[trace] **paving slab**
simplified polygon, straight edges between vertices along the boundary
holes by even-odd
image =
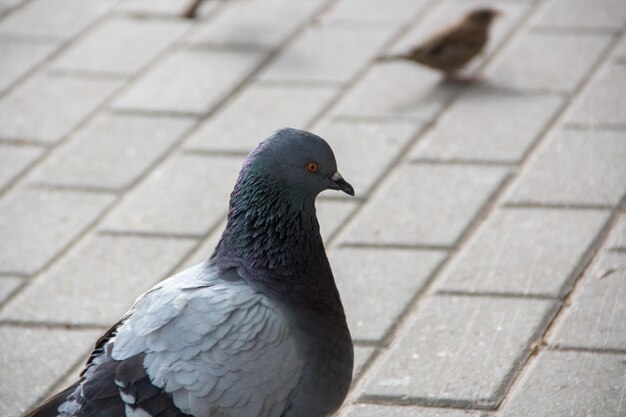
[[[560,130],[543,142],[511,187],[506,197],[507,201],[513,203],[525,202],[555,204],[569,204],[614,205],[618,203],[626,190],[626,154],[626,131],[594,131]]]
[[[335,233],[346,221],[356,209],[359,203],[354,200],[330,199],[318,199],[316,203],[317,218],[320,225],[320,233],[325,243],[328,243],[330,239]],[[338,193],[339,191],[330,190],[323,193],[324,196],[333,195],[329,193]]]
[[[45,0],[35,0],[27,3],[3,19],[0,23],[0,34],[8,34],[42,38],[50,40],[55,39],[60,41],[69,39],[88,27],[112,8],[117,0],[56,0],[52,2]]]
[[[543,90],[563,92],[570,92],[577,88],[612,41],[612,35],[600,33],[564,33],[526,30],[509,43],[505,49],[488,69],[486,77],[493,83],[510,89],[527,90]]]
[[[509,298],[456,297],[434,297],[427,300],[412,317],[408,325],[366,378],[360,394],[361,399],[386,399],[404,403],[412,403],[479,408],[493,408],[500,402],[516,370],[528,355],[528,347],[542,331],[553,310],[553,303],[548,300]]]
[[[381,341],[397,323],[400,316],[408,307],[410,303],[427,282],[435,269],[446,256],[446,252],[398,249],[350,248],[338,248],[331,253],[329,258],[346,313],[350,330],[353,338],[360,341]]]
[[[49,56],[56,50],[57,45],[53,43],[38,42],[34,42],[22,39],[10,38],[0,36],[0,54],[3,58],[2,66],[0,66],[0,94],[12,86],[18,80]]]
[[[162,61],[134,82],[129,88],[113,105],[117,110],[126,110],[183,113],[204,114],[233,91],[235,87],[258,66],[265,54],[260,50],[233,50],[183,49],[170,54]]]
[[[338,167],[343,176],[354,186],[356,197],[363,198],[367,196],[377,182],[406,149],[408,145],[423,126],[423,124],[409,121],[393,121],[382,123],[371,121],[330,120],[326,119],[311,130],[322,137],[331,145],[339,165]]]
[[[117,11],[144,16],[148,16],[152,15],[169,17],[176,16],[178,17],[188,4],[190,0],[123,0],[116,6],[115,10]],[[219,1],[203,1],[196,13],[198,17],[205,17],[225,2]]]
[[[388,20],[405,22],[413,19],[416,14],[423,11],[430,2],[427,0],[392,0],[381,2],[378,0],[338,0],[322,16],[321,20],[325,22],[329,21],[346,22],[360,22],[375,23]]]
[[[18,277],[10,276],[0,276],[0,305],[4,303],[17,289],[25,283],[24,279]]]
[[[341,243],[362,243],[382,245],[389,244],[414,245],[436,245],[453,246],[464,231],[505,178],[507,170],[502,167],[417,164],[413,164],[396,169],[377,192],[376,197],[369,201],[341,237]]]
[[[112,94],[121,84],[120,80],[78,78],[67,76],[43,74],[38,74],[5,96],[0,101],[0,138],[17,141],[27,140],[51,144],[56,143],[69,133]]]
[[[109,19],[75,43],[52,63],[52,67],[56,69],[92,72],[100,72],[108,74],[131,75],[137,72],[179,37],[190,27],[190,23],[183,21],[171,21],[140,19],[135,19],[127,17],[119,17]]]
[[[310,27],[291,42],[260,74],[258,78],[263,81],[284,82],[312,82],[347,83],[371,59],[379,52],[382,47],[393,35],[398,28],[391,26],[361,27],[345,27],[341,25],[320,23]]]
[[[31,274],[37,271],[61,251],[96,219],[113,200],[113,196],[101,193],[50,191],[46,190],[18,189],[8,195],[0,201],[0,241],[11,243],[4,245],[0,255],[0,272]]]
[[[311,122],[314,117],[326,107],[339,90],[335,87],[292,86],[266,85],[254,83],[235,97],[201,125],[186,142],[185,147],[213,151],[223,151],[248,153],[261,141],[278,129],[283,127],[304,128]]]
[[[186,118],[162,116],[157,117],[103,113],[99,115],[78,131],[67,141],[49,155],[32,173],[27,180],[31,182],[57,185],[102,188],[119,190],[129,186],[135,181],[156,161],[166,153],[179,140],[181,136],[196,120]]]
[[[437,123],[418,143],[411,154],[414,160],[467,160],[512,163],[520,162],[564,104],[565,98],[553,95],[537,94],[526,94],[493,85],[487,82],[461,95],[455,102],[442,116]]]
[[[624,374],[624,366],[626,362],[626,355],[619,355],[572,352],[544,351],[537,358],[522,377],[521,382],[511,394],[510,398],[499,417],[548,417],[561,416],[576,417],[599,416],[623,416],[626,409]]]
[[[372,356],[376,349],[371,347],[358,346],[354,346],[354,362],[353,377],[353,381],[359,378],[363,372],[365,367],[369,362]]]
[[[1,0],[0,3],[0,13],[4,13],[7,12],[23,3],[26,0]]]
[[[171,239],[145,238],[122,236],[92,236],[76,246],[50,269],[38,277],[23,291],[4,307],[0,314],[0,320],[53,323],[102,325],[109,326],[116,322],[132,305],[136,298],[160,281],[168,277],[168,273],[178,272],[172,270],[182,258],[191,248],[195,241],[183,239]]]
[[[617,249],[626,250],[626,215],[622,215],[620,222],[618,224],[613,230],[609,238],[606,246],[612,249]]]
[[[50,387],[65,375],[75,364],[78,359],[89,352],[101,332],[96,330],[28,328],[1,325],[0,330],[0,366],[3,371],[3,376],[0,380],[0,413],[4,416],[21,416],[45,396]]]
[[[279,46],[303,24],[313,16],[326,2],[322,1],[265,0],[264,0],[242,1],[226,1],[223,9],[213,18],[196,26],[192,34],[186,40],[193,44],[224,45],[240,45],[255,46],[266,50],[270,50]]]
[[[623,98],[626,94],[626,65],[610,64],[603,69],[585,89],[574,105],[571,112],[569,112],[566,119],[570,123],[586,125],[591,128],[598,125],[614,125],[623,127],[626,126],[626,104]]]
[[[621,29],[626,21],[626,5],[623,1],[607,0],[598,0],[591,2],[584,0],[553,0],[543,2],[532,22],[533,25],[538,26],[565,28],[572,29],[570,30],[593,28],[608,28],[617,30]]]
[[[472,411],[448,408],[430,408],[411,406],[391,406],[368,404],[353,405],[343,417],[482,417],[485,415],[478,411]]]
[[[45,152],[44,148],[33,146],[17,146],[0,143],[0,190],[4,189],[7,185],[17,177]]]
[[[557,297],[562,296],[569,288],[569,284],[578,277],[574,274],[581,271],[578,267],[610,215],[609,210],[586,210],[526,209],[516,208],[498,210],[491,214],[443,272],[439,281],[438,289],[468,292],[537,295]]]
[[[562,347],[570,347],[594,349],[605,349],[626,350],[626,253],[611,252],[603,255],[584,279],[577,289],[570,305],[560,319],[552,336],[549,340],[550,344]]]
[[[178,154],[166,161],[155,170],[130,193],[122,201],[104,220],[100,226],[101,230],[142,233],[180,234],[198,236],[202,235],[227,214],[229,198],[244,157],[223,157],[188,154]]]

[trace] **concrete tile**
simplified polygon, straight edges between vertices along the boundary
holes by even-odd
[[[475,292],[529,294],[559,297],[567,290],[573,274],[582,258],[602,228],[610,213],[606,211],[590,210],[520,209],[516,208],[498,210],[490,215],[481,227],[447,267],[439,280],[439,288],[445,290]]]
[[[452,165],[409,165],[397,169],[385,182],[377,194],[363,209],[342,235],[341,243],[397,244],[420,245],[453,245],[489,198],[502,182],[507,173],[506,169],[498,167],[457,166]]]
[[[241,0],[237,1],[228,1],[218,15],[213,18],[196,26],[192,35],[188,38],[188,42],[215,45],[240,45],[255,46],[265,49],[275,48],[281,44],[298,28],[309,19],[322,6],[324,2],[310,1],[276,0]]]
[[[9,276],[2,276],[0,279],[0,305],[6,301],[25,281],[21,278]]]
[[[100,332],[92,330],[68,330],[37,328],[28,328],[0,326],[0,366],[3,371],[3,376],[0,380],[0,413],[4,416],[17,416],[22,415],[32,407],[36,405],[53,385],[69,371],[78,360],[90,351]]]
[[[626,100],[622,99],[626,96],[626,65],[607,65],[586,88],[578,99],[566,118],[568,122],[593,126],[605,124],[609,125],[613,124],[622,126],[626,125]]]
[[[120,81],[108,79],[89,79],[39,74],[8,94],[0,100],[0,137],[5,139],[22,140],[30,140],[52,144],[61,139],[70,132],[121,85]]]
[[[15,321],[31,321],[52,323],[112,325],[130,308],[137,297],[173,272],[172,270],[194,244],[194,240],[103,236],[95,236],[82,241],[50,269],[30,283],[28,287],[6,305],[0,315],[0,319]]]
[[[413,159],[498,161],[516,163],[520,161],[562,106],[565,99],[560,97],[540,94],[534,95],[510,93],[488,85],[479,86],[461,96],[442,116],[437,123],[418,143],[411,155]]]
[[[378,53],[383,44],[394,35],[395,28],[383,26],[373,27],[348,27],[320,23],[316,26],[312,26],[291,42],[286,49],[261,72],[259,78],[264,81],[329,82],[344,83],[352,79],[361,68]]]
[[[373,22],[390,20],[402,22],[411,20],[418,12],[422,11],[429,2],[425,0],[393,0],[382,2],[378,0],[342,0],[337,2],[326,12],[322,16],[322,21],[369,21]]]
[[[339,248],[330,253],[330,261],[346,313],[350,330],[353,338],[362,341],[381,341],[397,323],[399,317],[428,280],[435,269],[445,257],[446,253],[441,251],[421,251],[400,249],[346,248]]]
[[[490,82],[512,89],[527,90],[545,90],[565,92],[570,92],[576,88],[588,73],[607,47],[612,39],[611,35],[603,34],[532,32],[527,31],[520,35],[508,45],[506,49],[490,67],[487,71]]]
[[[284,127],[305,128],[311,121],[328,103],[338,91],[336,87],[282,86],[252,84],[218,110],[215,115],[208,119],[194,132],[186,143],[186,147],[209,150],[226,151],[250,152],[259,142],[261,138],[267,137],[280,128]]]
[[[624,366],[626,355],[618,355],[571,352],[543,351],[522,377],[520,385],[511,393],[511,397],[500,414],[503,417],[544,417],[563,416],[574,417],[597,416],[619,416],[624,409]]]
[[[405,406],[400,406],[365,404],[359,404],[351,407],[344,417],[481,417],[485,416],[481,412],[448,408],[440,408]]]
[[[131,110],[194,113],[203,115],[227,95],[258,65],[263,57],[263,53],[259,51],[209,50],[180,50],[171,54],[134,83],[114,104],[116,109]]]
[[[0,13],[4,13],[18,6],[26,0],[0,0]]]
[[[606,247],[611,248],[615,248],[626,249],[626,215],[622,215],[621,221],[618,224],[613,230],[606,244]]]
[[[88,187],[104,187],[112,189],[122,189],[132,184],[159,158],[167,151],[194,122],[195,120],[162,116],[156,117],[115,114],[104,114],[99,116],[75,134],[40,165],[29,177],[30,182]]]
[[[622,35],[621,39],[613,51],[613,57],[619,59],[623,60],[626,59],[626,35]]]
[[[116,10],[133,14],[144,15],[179,16],[189,2],[189,0],[124,0],[116,6]],[[197,9],[197,17],[203,17],[207,15],[222,4],[222,1],[204,1],[201,6]]]
[[[626,253],[611,252],[603,255],[577,289],[571,304],[560,319],[550,340],[551,345],[597,349],[611,349],[622,350],[626,348]]]
[[[214,231],[207,236],[199,246],[183,264],[181,269],[185,269],[203,262],[210,258],[218,244],[226,225],[226,212],[223,217],[223,221],[214,228]]]
[[[123,199],[121,203],[106,217],[100,228],[104,230],[135,232],[202,235],[227,214],[229,197],[244,158],[216,156],[184,155],[175,155],[150,174],[142,183]]]
[[[0,143],[0,191],[19,175],[38,158],[43,154],[44,149],[42,148],[31,146],[19,146],[7,145]]]
[[[532,159],[519,176],[507,196],[508,202],[526,202],[572,204],[617,204],[626,190],[626,154],[626,132],[562,130],[541,144],[541,149],[537,149]]]
[[[371,357],[375,351],[375,349],[371,347],[354,346],[354,359],[353,380],[359,378],[363,372],[365,367],[368,363]]]
[[[434,405],[449,405],[479,407],[492,407],[499,403],[515,369],[528,354],[528,347],[538,333],[542,331],[554,305],[549,300],[469,297],[433,297],[422,305],[410,322],[406,329],[386,353],[375,369],[367,375],[361,397],[388,397],[417,400]]]
[[[68,245],[74,238],[92,223],[113,200],[112,196],[99,193],[50,191],[27,189],[18,189],[7,195],[0,203],[0,241],[12,243],[4,246],[0,254],[0,272],[32,274],[37,271]]]
[[[342,174],[353,186],[358,197],[364,197],[368,195],[372,188],[404,150],[422,126],[416,123],[407,121],[397,121],[384,123],[370,122],[360,122],[341,120],[326,121],[313,130],[326,140],[332,147],[338,162],[339,169]]]
[[[325,243],[328,243],[330,239],[337,230],[351,215],[358,206],[358,202],[356,201],[332,199],[318,199],[316,203],[317,218],[320,225],[320,233]],[[323,193],[328,196],[331,193],[338,193],[338,191],[329,190]]]
[[[52,2],[44,0],[38,0],[29,2],[8,16],[0,22],[0,34],[12,34],[44,38],[49,40],[54,39],[63,40],[71,38],[89,26],[96,20],[108,12],[115,3],[115,0],[56,0]]]
[[[532,22],[533,25],[538,26],[576,28],[606,28],[621,29],[626,21],[626,5],[623,1],[607,0],[598,0],[591,2],[584,0],[553,0],[544,2]]]
[[[119,17],[108,20],[75,43],[52,64],[53,68],[57,69],[112,73],[124,75],[131,75],[137,72],[162,51],[171,44],[190,27],[190,22],[138,19]]]
[[[0,67],[0,93],[6,90],[29,71],[39,64],[57,48],[57,45],[52,43],[30,42],[26,40],[0,37],[0,55],[3,61]]]

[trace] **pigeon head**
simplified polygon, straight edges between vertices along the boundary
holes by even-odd
[[[336,161],[332,150],[325,140],[309,132],[290,128],[286,128],[278,131],[263,142],[250,155],[247,162],[250,170],[259,171],[266,176],[287,189],[295,195],[306,195],[315,197],[321,192],[327,189],[340,190],[352,196],[354,195],[353,187],[345,181],[337,169]]]
[[[295,129],[281,129],[261,143],[253,150],[244,163],[231,196],[227,226],[211,259],[222,269],[236,268],[240,274],[256,281],[269,281],[284,288],[326,282],[328,288],[334,288],[332,276],[320,234],[315,209],[315,199],[320,192],[329,189],[342,191],[354,196],[354,188],[339,175],[334,155],[329,145],[321,138],[311,133]]]
[[[501,14],[499,11],[491,8],[480,8],[472,11],[467,14],[466,19],[469,23],[488,26],[493,20]]]

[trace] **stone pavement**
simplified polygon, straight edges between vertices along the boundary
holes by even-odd
[[[492,0],[504,12],[485,57],[471,67],[487,80],[471,87],[441,82],[437,73],[406,63],[375,63],[377,54],[400,50],[482,2],[465,0],[249,0],[207,1],[195,22],[176,18],[186,0],[1,0],[0,15],[0,415],[17,416],[75,377],[94,340],[129,307],[136,296],[163,278],[209,256],[224,223],[228,196],[245,153],[274,130],[286,126],[305,128],[324,136],[335,149],[342,173],[356,187],[356,200],[327,191],[318,200],[320,221],[357,348],[356,380],[341,417],[423,416],[574,417],[626,416],[626,8],[624,0]]]

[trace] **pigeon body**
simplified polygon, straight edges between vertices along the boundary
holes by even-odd
[[[467,14],[460,22],[430,38],[421,44],[414,47],[406,53],[384,56],[378,59],[384,61],[391,60],[407,60],[418,63],[443,72],[451,78],[475,57],[482,52],[488,40],[490,26],[494,18],[500,14],[496,10],[486,8],[475,10]]]
[[[353,188],[339,175],[332,151],[323,139],[309,133],[293,129],[282,129],[259,145],[249,156],[243,166],[231,197],[227,226],[218,245],[210,259],[162,282],[138,298],[128,313],[99,340],[78,382],[30,413],[27,417],[184,417],[325,417],[336,411],[346,396],[352,377],[353,349],[343,309],[320,235],[314,207],[315,196],[325,189],[337,189],[353,195]]]

